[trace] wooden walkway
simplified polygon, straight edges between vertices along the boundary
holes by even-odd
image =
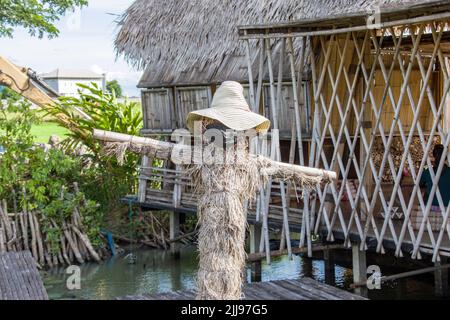
[[[166,196],[167,202],[163,201],[161,196],[153,198],[153,190],[149,190],[151,191],[145,203],[138,203],[136,196],[129,196],[122,199],[123,202],[130,202],[145,208],[152,210],[165,210],[185,213],[190,214],[196,214],[196,204],[195,199],[189,202],[185,201],[187,205],[176,208],[171,204],[172,198],[172,194],[169,190]],[[277,205],[270,205],[270,210],[268,218],[269,227],[280,229],[283,223],[283,217],[281,211],[281,207]],[[300,232],[301,228],[301,223],[300,219],[302,210],[298,208],[289,207],[289,229],[294,232]],[[433,251],[434,244],[426,229],[421,240],[420,250],[424,253],[429,253]],[[395,249],[395,244],[394,237],[388,227],[383,239],[383,246],[387,249]],[[450,257],[450,238],[444,235],[440,248],[440,255]],[[406,232],[402,244],[402,251],[407,252],[411,252],[413,247],[413,242],[408,231]],[[337,218],[333,228],[333,234],[336,239],[340,240],[344,239],[342,226]],[[369,247],[376,245],[376,236],[373,227],[369,228],[366,241]],[[350,239],[354,242],[360,242],[360,237],[356,225],[354,222],[349,232]],[[341,203],[343,215],[346,225],[348,222],[352,211],[349,204]],[[249,224],[261,226],[262,222],[256,222],[254,210],[250,209],[247,218]],[[396,238],[400,233],[403,222],[403,220],[391,220],[396,233]],[[378,230],[381,230],[384,220],[379,213],[374,219]],[[327,231],[324,225],[319,229],[325,236]],[[438,236],[438,232],[432,232],[435,240]],[[365,223],[363,220],[362,224],[364,228]]]
[[[20,252],[16,252],[0,253],[0,300],[48,300],[48,296],[41,279],[34,259],[29,251],[24,251]]]
[[[258,282],[245,285],[243,290],[244,294],[244,300],[366,300],[365,298],[337,288],[321,283],[310,278],[305,277],[298,280],[282,280],[267,282]],[[125,296],[116,299],[120,300],[195,300],[195,290],[189,290],[187,291],[179,291],[156,294],[148,294],[137,296]]]

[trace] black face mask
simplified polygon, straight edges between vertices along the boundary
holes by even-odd
[[[213,129],[219,131],[222,135],[222,143],[220,146],[220,141],[216,141],[214,140],[210,142],[213,143],[218,147],[224,148],[224,149],[228,146],[230,147],[234,145],[236,136],[232,130],[223,124],[221,123],[213,123],[206,126],[206,130]],[[228,132],[226,131],[229,130]]]

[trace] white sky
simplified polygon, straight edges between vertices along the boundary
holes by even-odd
[[[18,65],[29,67],[40,73],[49,72],[57,68],[66,68],[87,69],[100,73],[106,72],[108,80],[117,79],[121,85],[126,96],[139,96],[139,91],[136,86],[142,73],[131,68],[120,56],[117,60],[113,47],[114,36],[118,30],[114,20],[132,4],[134,0],[89,0],[89,5],[77,13],[65,15],[56,25],[60,31],[59,37],[51,39],[32,37],[23,29],[17,28],[12,39],[8,38],[0,38],[0,54]]]

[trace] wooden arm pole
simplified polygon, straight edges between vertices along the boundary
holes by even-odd
[[[172,151],[175,146],[186,147],[188,152],[190,147],[189,146],[177,145],[173,143],[161,141],[155,139],[142,137],[107,131],[97,129],[93,129],[93,138],[101,141],[106,142],[128,143],[149,148],[152,152],[156,158],[163,159],[170,159]]]
[[[128,143],[143,146],[149,148],[156,158],[171,159],[172,152],[175,147],[180,148],[178,151],[183,151],[183,161],[190,160],[186,158],[191,156],[192,149],[190,146],[161,141],[155,139],[135,136],[96,129],[94,129],[93,134],[94,138],[101,141],[108,142]],[[264,163],[268,174],[278,178],[282,178],[291,174],[300,174],[312,177],[322,177],[326,180],[336,180],[337,176],[336,172],[320,169],[296,165],[275,161],[265,157],[258,156]]]
[[[312,177],[322,177],[328,180],[336,180],[337,176],[336,172],[327,170],[309,167],[291,164],[272,160],[268,159],[270,164],[268,171],[270,175],[281,178],[284,176],[291,174],[295,175],[296,174],[300,174]]]

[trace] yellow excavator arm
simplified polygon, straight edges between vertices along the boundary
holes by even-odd
[[[19,67],[9,61],[0,55],[0,85],[8,87],[28,100],[41,107],[51,104],[59,95],[55,91],[39,78],[33,70],[23,67]],[[73,107],[84,119],[90,119],[90,116],[77,107]]]
[[[0,55],[0,85],[6,86],[30,101],[41,107],[52,103],[54,98],[59,96],[45,84],[43,86],[42,84],[35,75],[35,79],[31,78],[36,74],[28,68],[19,67],[10,62]],[[49,92],[48,95],[45,91]]]

